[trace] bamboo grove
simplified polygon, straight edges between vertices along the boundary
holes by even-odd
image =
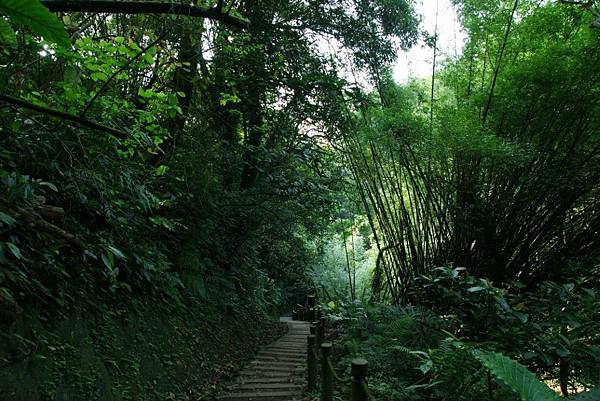
[[[372,284],[374,297],[398,303],[406,297],[413,278],[441,265],[468,266],[472,275],[484,276],[497,283],[509,283],[514,279],[531,284],[542,278],[558,277],[570,264],[592,256],[600,244],[600,156],[598,95],[600,90],[600,31],[593,26],[593,14],[573,5],[524,1],[491,1],[484,4],[467,0],[457,2],[461,21],[470,36],[462,56],[448,59],[439,72],[437,81],[413,82],[400,88],[382,71],[374,80],[378,95],[356,101],[352,117],[352,127],[343,138],[344,151],[375,237],[379,253]],[[428,88],[436,95],[429,100],[426,95]]]

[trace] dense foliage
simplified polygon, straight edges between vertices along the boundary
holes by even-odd
[[[310,129],[335,130],[332,104],[343,84],[331,62],[319,50],[316,38],[334,39],[361,68],[368,69],[376,54],[392,60],[396,39],[407,46],[416,36],[415,18],[405,2],[356,2],[356,14],[333,2],[310,7],[300,2],[248,1],[238,5],[235,11],[221,2],[213,7],[253,20],[248,29],[231,31],[226,25],[176,16],[68,14],[61,16],[71,40],[66,44],[63,36],[41,28],[58,23],[52,14],[26,20],[13,0],[1,4],[17,37],[6,32],[3,57],[2,162],[2,289],[5,299],[22,303],[35,297],[39,302],[69,306],[69,298],[84,281],[114,294],[150,290],[177,302],[186,294],[204,299],[218,293],[224,303],[235,305],[243,298],[259,300],[264,307],[278,303],[278,286],[293,283],[302,290],[302,270],[308,259],[307,237],[325,230],[337,200],[334,194],[342,188],[340,160],[317,136],[307,135]],[[61,46],[42,41],[37,34]],[[16,23],[26,23],[31,32]]]
[[[401,400],[426,399],[470,400],[480,398],[496,400],[518,399],[518,393],[523,400],[551,400],[557,397],[537,398],[525,393],[538,392],[555,395],[548,387],[571,395],[598,386],[597,365],[600,359],[597,314],[600,307],[598,279],[560,284],[555,282],[542,282],[538,291],[531,292],[514,282],[511,290],[494,287],[488,280],[475,278],[467,274],[465,268],[436,268],[432,273],[418,279],[411,294],[412,303],[402,307],[364,305],[358,302],[329,305],[329,313],[337,332],[343,333],[336,341],[343,345],[342,351],[348,359],[359,355],[369,359],[371,372],[370,386],[377,399]],[[540,383],[530,371],[535,372],[546,384]],[[490,372],[500,378],[497,382],[491,379]],[[350,366],[345,360],[339,366]]]
[[[340,321],[348,357],[359,353],[371,360],[376,398],[401,399],[555,399],[554,390],[565,396],[580,392],[583,399],[597,393],[581,393],[598,385],[598,292],[600,153],[598,44],[600,32],[594,27],[595,11],[591,2],[580,8],[549,2],[508,1],[454,2],[468,37],[462,56],[447,59],[435,80],[413,80],[404,85],[394,84],[384,67],[377,77],[376,91],[353,101],[348,131],[340,140],[373,234],[373,246],[378,255],[360,286],[370,285],[370,295],[357,301],[346,295],[328,303],[334,321]],[[378,302],[391,303],[395,308],[377,306]],[[326,286],[320,296],[331,298]],[[547,384],[537,382],[531,371]]]
[[[308,4],[302,1],[201,2],[191,6],[163,7],[160,15],[153,12],[154,3],[140,3],[121,14],[128,2],[116,2],[103,13],[85,13],[90,2],[53,2],[1,0],[1,14],[0,135],[0,302],[2,389],[12,395],[20,374],[33,374],[34,388],[29,396],[55,397],[57,383],[44,375],[61,376],[63,359],[54,357],[41,374],[28,370],[31,362],[48,355],[41,343],[62,350],[62,335],[53,323],[65,319],[69,324],[91,326],[94,330],[81,332],[81,344],[108,333],[97,325],[116,308],[126,308],[118,319],[139,321],[148,304],[174,308],[174,316],[190,313],[199,321],[202,311],[189,305],[212,305],[211,313],[251,319],[246,311],[272,313],[301,298],[309,282],[305,269],[316,257],[312,239],[327,229],[348,180],[338,155],[326,143],[339,127],[337,96],[345,84],[319,43],[331,40],[359,69],[368,70],[374,63],[392,60],[397,46],[408,46],[417,36],[416,17],[406,1],[355,1],[350,11],[345,1]],[[97,353],[116,362],[112,365],[100,364],[103,377],[120,374],[131,356],[99,345]],[[77,398],[94,399],[93,373],[74,373],[68,379]],[[113,393],[126,399],[139,397],[123,389],[135,385],[112,379]],[[154,320],[147,322],[149,332],[159,332]],[[64,11],[55,15],[43,6]],[[251,337],[239,339],[241,348]],[[206,18],[188,17],[191,11]]]
[[[463,54],[458,60],[449,60],[435,86],[435,100],[431,105],[425,88],[416,81],[400,89],[391,82],[386,84],[378,99],[366,104],[354,135],[349,135],[346,144],[363,199],[370,212],[372,224],[378,232],[379,247],[385,257],[380,266],[387,276],[385,282],[395,303],[403,298],[413,277],[439,265],[452,264],[470,267],[473,273],[503,284],[516,276],[528,285],[545,278],[560,278],[570,261],[598,258],[599,125],[597,95],[599,88],[597,65],[599,32],[588,27],[592,19],[584,12],[558,4],[548,4],[542,8],[523,0],[514,16],[505,2],[460,3],[461,17],[470,36]]]

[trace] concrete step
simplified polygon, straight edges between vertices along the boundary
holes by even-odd
[[[245,370],[240,372],[240,376],[250,378],[288,378],[286,379],[292,378],[295,372],[289,371],[265,371],[249,370]]]
[[[280,345],[274,345],[267,348],[264,348],[264,351],[271,351],[275,350],[280,351],[291,351],[295,352],[302,353],[306,352],[307,348],[306,346],[298,347],[292,347]]]
[[[276,357],[306,359],[306,354],[305,352],[293,351],[286,351],[284,352],[280,350],[274,351],[276,350],[270,351],[272,350],[266,350],[258,353],[258,356]]]
[[[236,385],[241,385],[249,383],[259,383],[270,384],[274,383],[285,384],[295,384],[300,383],[300,384],[304,383],[304,378],[296,377],[256,377],[258,378],[247,376],[241,376],[235,384]]]
[[[301,356],[299,357],[294,357],[278,355],[274,356],[266,355],[258,355],[255,359],[255,360],[265,362],[278,362],[301,363],[306,363],[306,358]]]
[[[243,391],[252,390],[277,391],[302,391],[303,386],[299,384],[285,383],[270,383],[257,382],[253,383],[249,383],[241,384],[235,387],[236,390],[245,390]]]
[[[269,361],[255,360],[250,363],[250,366],[257,366],[278,367],[286,367],[295,368],[303,366],[303,362],[289,362],[273,361]]]
[[[295,341],[289,340],[291,341],[283,340],[278,340],[270,344],[269,345],[269,346],[275,344],[284,344],[295,345],[306,344],[307,341],[306,340],[298,341],[293,340]]]
[[[249,400],[254,399],[277,398],[289,398],[300,395],[300,392],[295,390],[291,391],[290,390],[286,391],[256,391],[240,392],[236,392],[225,395],[222,399],[228,399],[226,400],[237,399],[244,399]]]
[[[305,368],[303,367],[298,367],[297,365],[287,366],[272,366],[262,365],[258,364],[260,365],[252,365],[247,368],[247,369],[251,369],[257,371],[280,372],[290,372],[301,371]]]

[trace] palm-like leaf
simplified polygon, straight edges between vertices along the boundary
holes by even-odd
[[[559,401],[563,399],[559,396],[546,385],[538,380],[536,376],[525,367],[517,362],[499,353],[478,351],[474,355],[485,367],[489,369],[494,376],[509,387],[519,395],[523,401]]]

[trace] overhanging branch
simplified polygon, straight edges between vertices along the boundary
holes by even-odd
[[[119,138],[125,138],[129,135],[125,132],[82,118],[78,116],[60,111],[31,103],[21,99],[0,93],[0,102],[4,102],[52,116],[65,120],[77,123],[86,127],[107,132]]]
[[[248,28],[249,24],[248,20],[223,12],[220,7],[216,7],[212,8],[173,3],[140,1],[120,1],[98,0],[40,0],[51,12],[78,12],[122,14],[168,14],[211,19],[218,21],[230,26],[242,29]]]

